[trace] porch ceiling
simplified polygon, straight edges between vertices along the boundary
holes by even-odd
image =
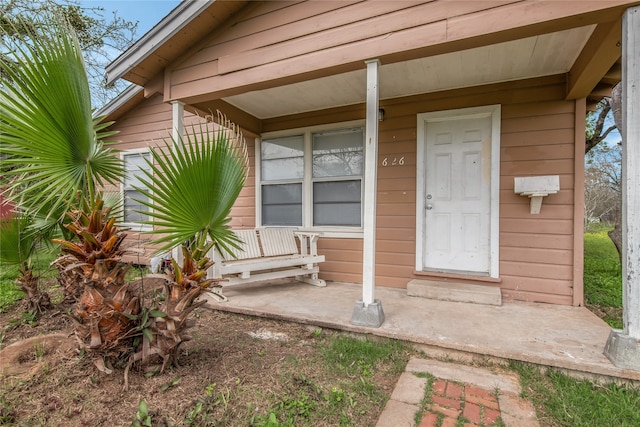
[[[381,65],[380,70],[380,99],[387,99],[418,94],[564,73],[568,72],[594,30],[595,26],[591,25],[467,50],[407,61]],[[366,100],[366,72],[364,62],[361,70],[223,98],[226,102],[260,119],[264,119],[360,103]]]

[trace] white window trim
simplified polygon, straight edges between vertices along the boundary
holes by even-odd
[[[130,222],[124,222],[124,201],[125,196],[124,191],[125,184],[122,182],[119,190],[120,194],[120,198],[122,201],[122,221],[119,225],[129,228],[133,231],[150,231],[154,228],[152,226],[145,224]],[[120,152],[120,158],[124,164],[125,157],[129,155],[142,154],[148,154],[150,151],[148,147],[134,149],[124,150]]]
[[[263,139],[267,139],[291,136],[303,134],[305,141],[305,147],[303,189],[303,214],[301,231],[310,231],[322,233],[323,237],[340,238],[362,238],[364,234],[363,227],[312,226],[312,211],[308,208],[312,206],[312,188],[313,184],[312,169],[312,155],[306,155],[312,144],[310,137],[312,133],[344,129],[351,127],[365,127],[365,120],[351,121],[283,130],[263,133],[260,138],[256,138],[255,151],[255,179],[256,227],[262,227],[261,178],[261,143]],[[364,174],[361,178],[361,202],[364,202]],[[366,144],[363,144],[363,156],[365,148]]]
[[[439,121],[455,119],[460,119],[490,116],[492,121],[491,127],[492,133],[491,160],[490,207],[491,211],[490,226],[490,250],[489,277],[494,278],[499,278],[499,206],[500,184],[500,154],[501,122],[501,104],[484,106],[417,114],[417,157],[416,208],[416,271],[424,271],[423,261],[424,223],[423,217],[425,206],[425,176],[426,153],[424,141],[426,137],[425,122],[430,121]]]

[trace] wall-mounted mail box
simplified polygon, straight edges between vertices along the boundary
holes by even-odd
[[[550,176],[514,177],[514,192],[523,196],[526,196],[530,198],[530,214],[539,214],[542,202],[542,198],[550,194],[554,194],[558,192],[560,188],[558,175],[554,175]]]

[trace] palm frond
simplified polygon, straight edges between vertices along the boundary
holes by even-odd
[[[218,124],[209,122],[191,126],[184,138],[173,140],[171,145],[165,141],[164,147],[150,149],[151,159],[147,161],[149,168],[142,171],[145,176],[139,178],[146,188],[137,188],[148,200],[137,200],[152,209],[147,213],[151,219],[145,223],[155,226],[151,233],[163,234],[152,242],[162,245],[157,252],[162,252],[195,239],[201,246],[208,237],[217,247],[228,250],[232,247],[237,247],[238,242],[229,225],[231,209],[244,185],[248,172],[248,155],[245,141],[236,125],[219,115]]]
[[[28,217],[14,215],[8,218],[3,218],[0,222],[0,263],[7,265],[19,265],[27,263],[35,248],[36,240],[27,231],[30,221]]]
[[[89,87],[80,47],[73,28],[61,18],[47,15],[39,28],[45,28],[47,32],[30,33],[24,38],[14,42],[11,56],[0,57],[0,67],[4,76],[3,89],[0,93],[0,154],[8,156],[5,161],[11,165],[5,172],[11,180],[10,197],[28,211],[42,212],[46,206],[52,212],[64,211],[59,206],[67,208],[73,203],[78,190],[92,198],[96,187],[109,183],[117,183],[123,174],[123,169],[120,159],[102,143],[99,137],[109,136],[102,125],[95,123],[92,114]]]

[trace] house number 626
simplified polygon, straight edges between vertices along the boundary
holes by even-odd
[[[391,159],[392,158],[389,158],[385,157],[382,162],[382,166],[394,166],[399,165],[401,166],[405,164],[405,157],[403,156],[399,158],[395,157]]]

